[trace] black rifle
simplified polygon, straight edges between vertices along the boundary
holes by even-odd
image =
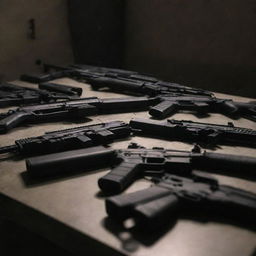
[[[6,146],[0,148],[0,154],[7,153],[13,153],[25,155],[47,154],[55,152],[61,152],[63,151],[100,145],[108,144],[116,140],[128,137],[130,134],[130,129],[129,125],[121,121],[113,121],[111,122],[78,127],[62,130],[47,132],[44,135],[40,136],[16,140],[14,145]]]
[[[192,151],[172,150],[160,148],[147,149],[140,147],[136,144],[131,144],[130,148],[123,150],[113,150],[106,148],[106,152],[112,152],[112,159],[107,155],[109,164],[118,164],[111,172],[100,178],[98,182],[99,186],[103,192],[118,193],[124,190],[138,178],[145,176],[143,175],[161,174],[166,171],[180,175],[191,175],[193,168],[211,171],[227,171],[233,175],[237,175],[241,174],[251,176],[255,176],[256,162],[256,158],[244,156],[205,152],[200,152],[200,149],[197,145]],[[104,163],[106,157],[101,148],[99,152],[95,149],[89,148],[93,150],[89,154],[87,150],[83,149],[64,152],[35,157],[30,158],[26,160],[27,170],[30,175],[35,176],[41,176],[54,175],[76,169],[80,171],[86,170],[87,166],[93,164],[97,167],[97,162],[101,158]]]
[[[158,96],[160,103],[150,108],[149,113],[152,116],[158,119],[162,119],[172,115],[182,110],[194,112],[199,115],[206,115],[209,113],[220,113],[228,116],[232,118],[236,118],[243,117],[251,120],[256,121],[256,101],[246,102],[237,102],[230,99],[221,99],[211,96],[204,96],[196,95],[198,96],[184,95],[172,95],[160,95]]]
[[[153,136],[172,140],[176,140],[180,141],[201,143],[205,145],[209,145],[214,146],[221,144],[230,145],[238,145],[243,146],[256,147],[256,132],[255,130],[239,127],[235,127],[233,123],[229,121],[228,125],[222,125],[205,123],[189,121],[185,120],[171,120],[159,121],[148,119],[135,118],[130,121],[130,125],[134,133],[140,135]]]
[[[93,88],[97,90],[103,87],[108,87],[111,91],[122,92],[141,94],[151,96],[155,96],[161,94],[165,94],[176,93],[194,95],[205,95],[210,96],[214,93],[202,89],[190,87],[170,82],[162,81],[157,78],[150,75],[142,74],[138,73],[138,72],[119,69],[114,69],[101,67],[97,67],[85,65],[73,65],[72,68],[77,68],[81,74],[80,78],[83,79],[83,78],[91,84]],[[86,69],[91,71],[100,74],[98,75],[88,77],[84,76]]]
[[[98,89],[103,87],[107,87],[112,90],[119,92],[129,92],[151,96],[155,96],[159,94],[173,93],[177,93],[193,95],[204,95],[211,96],[212,93],[201,89],[180,85],[180,84],[162,81],[157,78],[139,73],[134,71],[101,67],[86,65],[72,65],[68,67],[62,67],[53,65],[49,65],[45,64],[45,69],[48,73],[40,75],[22,75],[21,80],[37,83],[42,82],[49,81],[53,79],[64,77],[74,78],[76,79],[83,80],[91,84],[94,89]]]
[[[202,212],[205,213],[228,217],[228,219],[235,217],[240,221],[249,219],[254,221],[254,217],[256,213],[256,194],[243,190],[229,186],[219,185],[217,180],[209,176],[198,173],[194,173],[191,177],[185,177],[167,174],[157,181],[156,185],[149,188],[131,193],[114,196],[107,198],[105,202],[107,214],[112,218],[118,221],[123,221],[126,219],[131,218],[135,220],[135,223],[145,228],[154,227],[164,224],[169,220],[175,218],[178,213],[190,213],[194,211],[202,216]]]
[[[75,65],[65,68],[52,65],[45,65],[48,70],[55,70],[55,72],[50,73],[39,76],[27,75],[20,78],[24,80],[36,82],[46,81],[65,76],[78,79],[83,80],[91,84],[94,89],[105,87],[109,87],[109,88],[119,92],[135,92],[150,96],[154,96],[158,98],[158,104],[152,107],[149,112],[154,118],[163,119],[181,110],[189,110],[201,115],[205,115],[209,113],[221,113],[230,117],[235,118],[243,117],[251,120],[256,121],[256,102],[236,102],[230,99],[219,99],[214,97],[213,93],[200,89],[185,86],[173,83],[165,82],[153,77],[140,74],[136,72],[124,70],[99,67],[84,65]]]
[[[84,77],[84,79],[90,83],[95,90],[103,87],[107,87],[115,91],[122,92],[133,92],[150,96],[155,96],[159,98],[160,103],[150,109],[150,113],[153,117],[160,118],[164,118],[175,113],[180,110],[187,110],[196,112],[203,115],[214,112],[221,113],[235,118],[242,117],[250,119],[254,121],[256,120],[256,101],[246,102],[237,102],[230,99],[224,99],[216,98],[212,92],[196,88],[185,86],[179,84],[162,81],[154,77],[141,74],[131,71],[116,69],[101,68],[97,67],[82,65],[72,65],[76,68],[82,68],[81,73],[82,75],[83,69],[91,69],[104,74],[97,77],[97,75],[88,78]]]
[[[20,105],[26,105],[35,103],[39,103],[54,102],[59,100],[70,99],[74,99],[79,97],[82,93],[82,89],[65,85],[49,83],[45,83],[39,84],[39,89],[35,88],[29,88],[15,85],[7,83],[2,83],[0,86],[0,107],[4,107]]]
[[[78,78],[84,79],[91,84],[94,89],[98,89],[103,87],[107,87],[118,92],[133,92],[151,96],[158,96],[161,103],[151,108],[149,114],[156,118],[165,118],[175,113],[180,110],[187,110],[195,112],[202,115],[215,112],[223,114],[233,118],[243,117],[251,120],[256,121],[256,101],[248,102],[236,102],[230,99],[220,99],[215,97],[214,94],[208,91],[181,85],[176,83],[165,82],[153,77],[141,74],[137,72],[117,69],[113,69],[98,67],[83,65],[73,65],[72,68],[78,68],[76,72]],[[88,70],[96,73],[95,75],[87,74]],[[48,66],[58,69],[58,67],[49,65]]]
[[[68,118],[82,118],[86,116],[91,115],[113,113],[120,113],[129,111],[139,111],[143,110],[148,109],[149,105],[157,100],[154,98],[140,97],[118,98],[112,98],[100,99],[96,97],[91,97],[87,98],[83,98],[76,100],[65,101],[54,103],[27,106],[19,108],[15,110],[10,110],[6,113],[0,114],[0,133],[5,133],[9,130],[23,123],[32,122],[47,122],[58,119],[60,120],[64,120]]]

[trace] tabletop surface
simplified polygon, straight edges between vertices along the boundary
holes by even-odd
[[[255,255],[256,251],[256,232],[248,227],[206,218],[204,220],[196,219],[191,213],[191,218],[179,218],[162,230],[150,233],[132,232],[117,225],[107,217],[104,204],[104,197],[99,191],[97,180],[111,169],[107,168],[42,182],[32,182],[27,178],[25,170],[25,162],[21,157],[0,156],[0,192],[1,214],[27,227],[68,250],[81,255],[86,252],[101,253],[112,255],[116,254],[143,255],[215,256],[224,255],[240,256]],[[105,122],[113,120],[120,120],[128,122],[132,118],[138,117],[149,118],[149,114],[145,112],[138,112],[134,113],[127,113],[93,116],[84,123],[57,122],[28,125],[14,129],[7,134],[0,136],[0,146],[12,145],[17,139],[41,135],[47,131],[51,131],[84,125]],[[192,144],[134,136],[128,139],[111,144],[112,148],[126,148],[130,142],[135,142],[147,147],[155,146],[173,149],[191,150]],[[191,114],[183,114],[179,113],[171,117],[180,120],[189,120],[222,124],[227,124],[230,120],[237,126],[256,129],[256,123],[245,119],[233,120],[220,114],[212,114],[206,118],[200,119]],[[128,97],[117,93],[92,91],[89,85],[66,78],[54,80],[58,83],[77,86],[83,88],[83,97],[97,96],[101,98],[118,97]],[[220,184],[225,184],[241,188],[256,193],[256,183],[248,180],[214,174],[219,180]],[[221,146],[214,152],[221,152],[246,155],[256,157],[256,149],[232,146]],[[125,193],[142,189],[151,186],[147,180],[137,180]],[[32,87],[34,85],[16,80],[15,84]],[[246,101],[249,99],[238,97],[228,96],[235,100]],[[226,97],[228,95],[215,94],[219,97]],[[1,109],[2,113],[8,109]]]

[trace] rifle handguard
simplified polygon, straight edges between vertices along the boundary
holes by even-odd
[[[101,146],[96,146],[98,147],[93,147],[84,149],[74,150],[58,153],[51,154],[35,157],[28,158],[26,161],[26,165],[29,175],[36,177],[40,177],[53,175],[77,171],[87,170],[95,167],[99,168],[99,164],[101,166],[109,165],[113,158],[115,154],[115,150]]]
[[[208,169],[229,171],[233,171],[240,172],[246,174],[251,174],[255,173],[256,169],[256,158],[247,156],[235,155],[216,153],[208,152],[204,152],[203,155],[198,158],[196,157],[192,160],[195,165],[196,166],[204,169]]]

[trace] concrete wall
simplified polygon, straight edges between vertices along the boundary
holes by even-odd
[[[127,5],[126,52],[125,63],[128,68],[156,74],[164,78],[182,83],[224,92],[252,96],[256,97],[256,60],[256,0],[195,0],[191,1],[185,0],[128,0]]]
[[[35,63],[37,59],[41,59],[43,61],[58,64],[65,64],[73,61],[73,57],[67,17],[67,11],[66,0],[0,0],[0,79],[8,80],[18,78],[21,73],[28,72],[35,72],[40,69]],[[35,29],[36,39],[33,40],[28,37],[29,29],[28,19],[35,18]]]
[[[256,97],[256,59],[256,0],[195,0],[191,1],[183,0],[127,0],[126,23],[125,67],[154,74],[163,78],[189,85],[219,91]],[[6,80],[15,79],[23,72],[36,72],[40,67],[34,64],[39,58],[43,61],[58,64],[65,64],[73,61],[73,57],[67,16],[67,5],[66,0],[0,0],[0,79]],[[36,31],[36,40],[28,39],[29,26],[28,21],[31,17],[35,19]]]

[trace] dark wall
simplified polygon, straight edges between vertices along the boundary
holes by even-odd
[[[182,0],[128,0],[127,4],[126,17],[126,39],[125,66],[128,68],[152,73],[166,79],[190,85],[219,91],[256,97],[256,31],[256,0],[196,0],[192,1]]]
[[[71,45],[71,41],[67,19],[67,0],[46,0],[42,1],[28,0],[0,0],[0,80],[9,80],[18,79],[21,73],[28,73],[39,72],[42,68],[35,64],[38,59],[48,63],[54,63],[58,65],[64,65],[73,62],[73,55]],[[29,19],[35,19],[35,39],[31,39],[29,36]]]
[[[78,63],[94,64],[96,65],[120,67],[123,59],[124,39],[124,10],[125,0],[110,0],[106,1],[98,0],[68,0],[69,10],[69,18],[72,40],[75,61]]]

